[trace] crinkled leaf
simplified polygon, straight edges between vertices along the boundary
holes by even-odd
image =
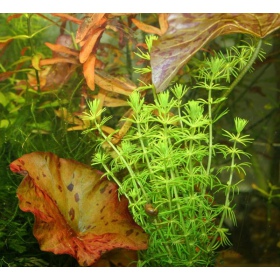
[[[169,27],[166,33],[154,42],[151,53],[152,80],[157,92],[163,91],[169,84],[180,68],[205,44],[218,36],[233,33],[244,33],[263,38],[280,27],[280,14],[218,14],[181,14],[169,14],[167,19]]]
[[[135,250],[147,249],[147,236],[143,231],[133,220],[128,210],[128,200],[124,197],[118,198],[117,185],[102,177],[102,173],[74,160],[63,159],[49,152],[35,152],[25,155],[10,164],[10,169],[25,176],[18,188],[17,193],[19,200],[19,206],[22,211],[32,212],[35,217],[33,232],[39,243],[41,250],[48,251],[58,254],[69,254],[76,258],[81,266],[89,266],[94,264],[104,253],[116,248],[121,248]]]

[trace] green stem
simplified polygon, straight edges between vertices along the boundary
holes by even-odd
[[[262,43],[262,39],[259,39],[255,50],[252,56],[245,67],[243,69],[238,76],[230,86],[227,90],[226,89],[222,95],[222,97],[227,97],[241,80],[250,69],[257,58],[261,48]],[[215,111],[216,114],[218,114],[222,107],[222,104],[221,104],[217,106],[219,107],[214,106],[213,111]]]
[[[212,115],[212,94],[211,96],[212,91],[213,90],[209,89],[208,96],[208,108],[209,126],[209,149],[208,158],[207,169],[206,171],[207,175],[210,175],[210,171],[212,158],[213,142],[213,132]],[[211,79],[210,84],[211,86],[213,81]]]
[[[32,40],[31,33],[31,18],[33,14],[29,15],[28,13],[27,18],[27,22],[28,32],[29,40],[31,51],[31,55],[33,56],[35,54]],[[41,91],[40,87],[40,83],[39,74],[37,69],[34,69],[35,71],[36,78],[38,90],[38,93],[42,92]]]
[[[129,164],[126,161],[124,157],[120,154],[118,150],[111,141],[109,141],[107,136],[104,134],[96,120],[94,120],[96,126],[100,134],[111,147],[119,156],[121,160],[122,160],[126,167],[130,175],[133,180],[134,187],[137,189],[139,185],[139,187],[144,195],[146,200],[148,200],[148,197],[146,192],[144,188],[140,182],[138,181],[136,176],[134,172],[131,168]]]

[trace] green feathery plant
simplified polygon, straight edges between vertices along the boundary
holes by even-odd
[[[237,117],[234,119],[235,133],[223,129],[223,135],[231,144],[223,145],[215,141],[214,128],[217,121],[228,113],[227,109],[220,113],[216,110],[225,100],[229,92],[231,79],[240,80],[251,67],[257,56],[264,53],[259,51],[261,42],[254,44],[250,42],[238,47],[231,47],[225,54],[220,52],[201,62],[195,87],[207,92],[208,96],[204,99],[188,100],[187,96],[190,89],[180,84],[176,84],[166,91],[156,94],[153,84],[137,88],[131,95],[128,102],[133,112],[133,117],[124,119],[132,125],[118,146],[112,143],[113,135],[105,135],[101,128],[111,117],[101,117],[106,108],[99,110],[99,100],[89,101],[89,113],[84,113],[84,119],[92,121],[92,127],[85,132],[98,131],[100,143],[92,160],[92,165],[102,165],[106,175],[118,184],[120,194],[124,194],[129,199],[129,207],[134,219],[149,235],[149,245],[147,250],[139,252],[138,266],[208,266],[214,263],[215,250],[222,246],[231,245],[228,229],[224,225],[225,219],[230,219],[236,226],[236,220],[232,201],[240,182],[236,182],[234,175],[241,172],[245,173],[244,169],[250,163],[241,161],[243,156],[251,156],[239,147],[244,147],[253,140],[242,133],[248,121]],[[217,169],[213,165],[213,159],[220,155],[230,159],[230,164]],[[138,56],[149,61],[149,53],[155,36],[149,36],[146,40],[148,53],[139,52]],[[153,91],[154,103],[147,103],[143,94],[147,90]],[[224,192],[224,203],[218,205],[215,201],[215,194]],[[222,182],[219,178],[221,172],[228,172],[228,182]],[[139,73],[146,73],[153,70],[149,67],[135,70]],[[103,149],[109,145],[110,149]]]

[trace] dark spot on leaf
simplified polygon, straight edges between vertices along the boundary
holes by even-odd
[[[104,216],[103,216],[99,219],[103,220],[104,218]]]
[[[42,173],[43,177],[46,177],[46,174]]]
[[[134,230],[132,229],[126,231],[126,236],[128,236],[132,234]]]
[[[100,211],[100,213],[102,213],[106,206],[103,206]]]
[[[114,219],[110,222],[118,222],[118,220],[116,219]]]
[[[69,191],[73,191],[74,186],[71,182],[67,187],[67,188]]]
[[[62,188],[59,184],[58,187],[58,188],[60,192],[62,192]]]
[[[108,222],[106,222],[105,225],[106,227],[108,224]]]
[[[139,232],[135,232],[137,233],[134,235],[138,236],[139,234]]]
[[[113,189],[110,189],[109,192],[110,195]]]
[[[31,202],[27,201],[26,200],[26,204],[32,205],[31,204]]]
[[[79,200],[79,194],[77,192],[74,197],[75,197],[75,201],[78,202]]]
[[[39,180],[39,176],[37,176],[36,179]]]
[[[73,221],[75,217],[75,212],[73,208],[72,207],[68,213],[70,217],[71,221]]]
[[[106,185],[100,189],[100,192],[101,194],[105,192],[105,191],[108,186],[108,184],[104,184]]]

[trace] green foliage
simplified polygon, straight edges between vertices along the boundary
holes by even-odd
[[[124,136],[120,145],[116,146],[112,143],[112,135],[107,136],[100,130],[108,118],[99,120],[100,115],[105,111],[98,110],[99,104],[98,100],[89,103],[90,113],[83,117],[92,121],[92,127],[88,132],[95,129],[99,131],[101,138],[98,152],[93,155],[92,165],[102,165],[106,171],[106,175],[116,181],[120,188],[120,194],[124,194],[129,200],[129,207],[136,222],[150,235],[148,251],[140,252],[139,266],[208,266],[213,264],[215,251],[221,246],[227,246],[231,244],[228,230],[224,225],[225,218],[230,219],[236,226],[236,219],[232,202],[239,183],[233,176],[241,172],[245,173],[244,167],[250,166],[248,162],[237,162],[250,155],[238,147],[245,146],[253,140],[247,135],[241,135],[247,121],[240,118],[234,119],[236,133],[224,130],[224,136],[229,144],[225,145],[215,142],[214,127],[217,121],[227,114],[227,110],[221,113],[213,113],[213,105],[220,105],[227,98],[220,95],[228,86],[228,82],[248,65],[242,61],[250,61],[251,56],[247,52],[242,50],[238,55],[231,55],[231,49],[226,54],[218,53],[209,59],[207,58],[201,63],[195,88],[201,88],[207,92],[207,98],[200,98],[183,102],[190,89],[178,84],[165,91],[154,95],[154,102],[148,103],[141,95],[142,87],[134,91],[129,98],[129,104],[133,112],[132,118],[125,118],[131,125],[128,133]],[[230,159],[229,166],[225,165],[218,169],[213,166],[213,159],[220,154]],[[215,194],[224,192],[224,202],[220,204],[215,203]],[[222,172],[227,172],[228,181],[222,183],[218,175]],[[111,152],[103,149],[106,144],[111,147]],[[155,87],[151,85],[144,87],[153,91]],[[141,57],[149,57],[141,52]],[[245,50],[249,45],[244,45]]]

